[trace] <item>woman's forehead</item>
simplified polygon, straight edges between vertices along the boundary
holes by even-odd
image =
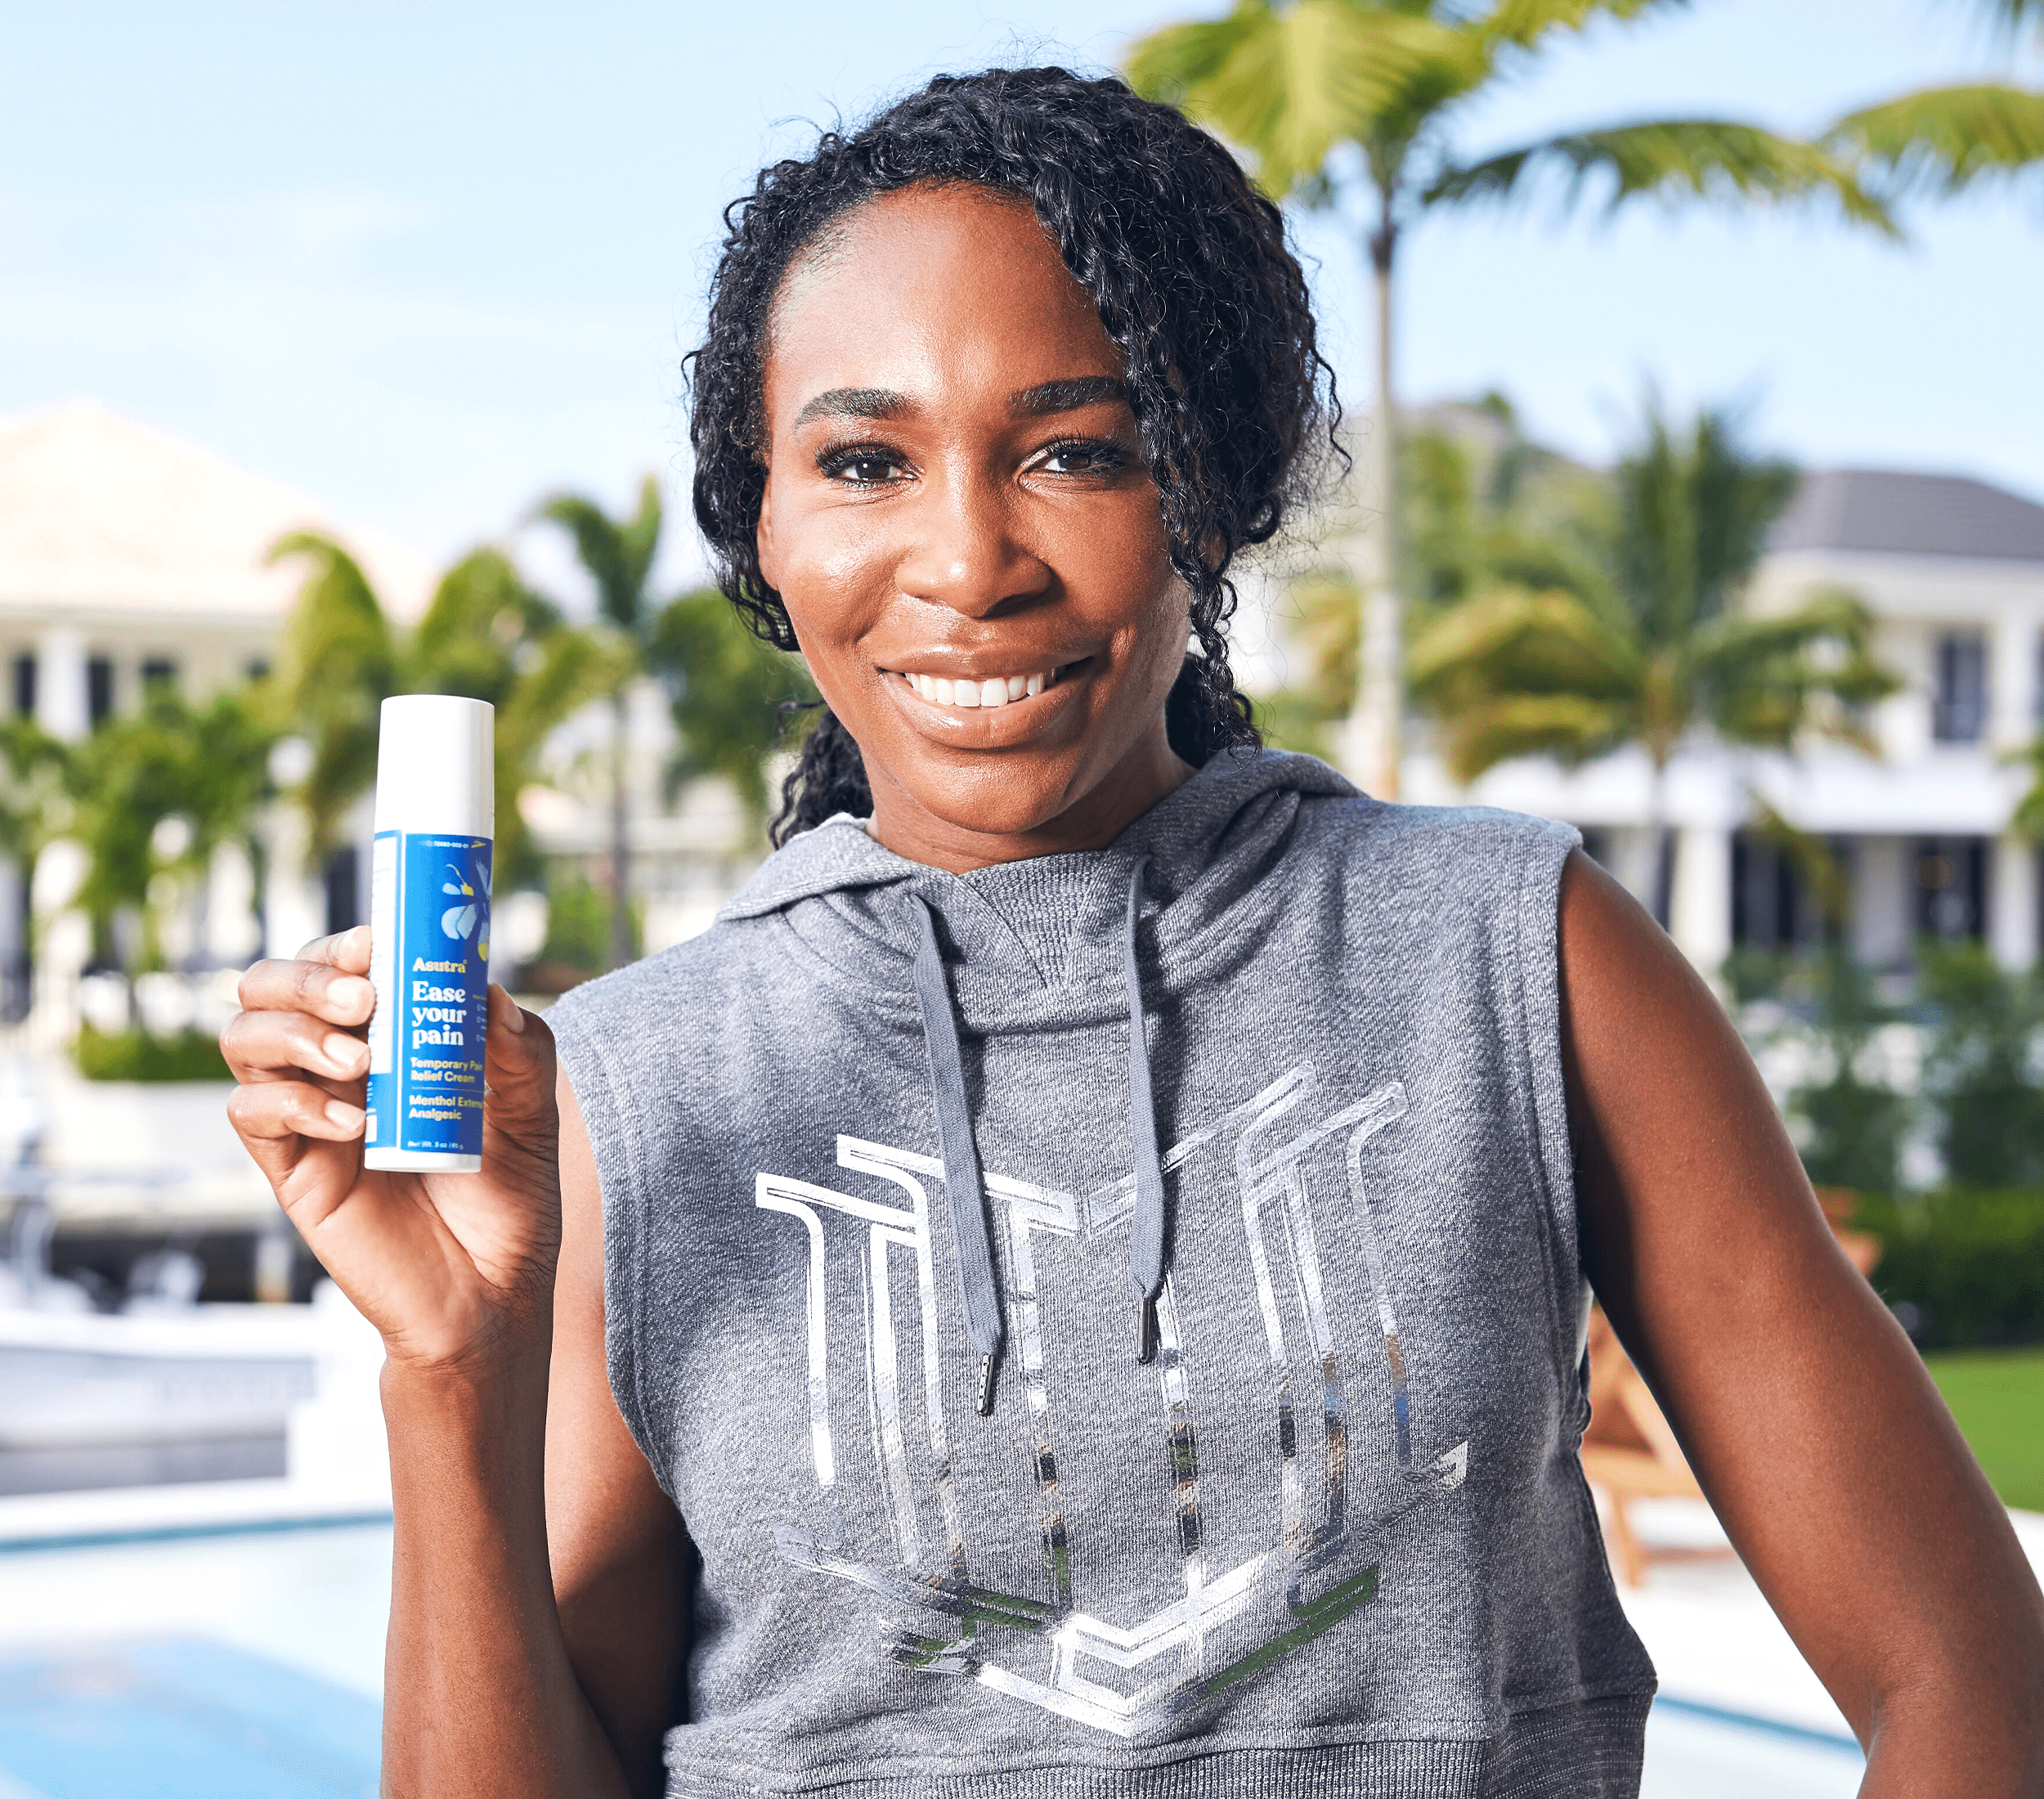
[[[788,424],[817,390],[862,388],[934,396],[981,388],[1005,393],[1063,377],[1120,375],[1122,361],[1105,333],[1091,298],[1072,276],[1026,200],[986,188],[957,184],[912,187],[875,198],[845,217],[792,267],[776,302],[764,372],[769,418]]]

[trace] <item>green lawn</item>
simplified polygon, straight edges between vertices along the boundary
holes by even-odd
[[[2011,1506],[2044,1512],[2044,1348],[2008,1350],[1949,1352],[1929,1355],[1925,1363],[2001,1500]]]

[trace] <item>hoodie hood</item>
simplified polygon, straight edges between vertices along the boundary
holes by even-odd
[[[1104,849],[1048,855],[953,874],[899,857],[869,837],[863,821],[844,814],[797,837],[769,859],[719,916],[721,921],[780,917],[813,957],[820,978],[857,989],[875,1005],[914,1010],[910,970],[919,947],[918,928],[904,898],[912,893],[931,911],[960,1023],[973,1034],[1096,1022],[1123,1010],[1123,947],[1132,872],[1145,858],[1141,940],[1145,963],[1167,976],[1198,958],[1203,944],[1280,897],[1262,885],[1284,857],[1307,798],[1355,796],[1357,790],[1331,768],[1310,756],[1267,750],[1219,753]]]

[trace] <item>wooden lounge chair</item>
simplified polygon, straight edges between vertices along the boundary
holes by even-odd
[[[1729,1550],[1679,1548],[1643,1543],[1633,1528],[1629,1505],[1640,1498],[1705,1496],[1664,1414],[1599,1308],[1593,1308],[1589,1331],[1591,1420],[1584,1436],[1580,1454],[1585,1476],[1599,1496],[1608,1546],[1620,1577],[1628,1586],[1643,1584],[1650,1562],[1728,1554]],[[1848,1227],[1854,1196],[1838,1189],[1819,1189],[1818,1196],[1840,1245],[1863,1276],[1870,1274],[1880,1254],[1877,1238]]]

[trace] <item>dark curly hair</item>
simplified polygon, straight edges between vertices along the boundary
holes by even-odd
[[[789,266],[836,219],[873,197],[921,182],[965,182],[1025,197],[1126,359],[1130,401],[1160,504],[1172,565],[1192,593],[1190,622],[1200,653],[1188,655],[1167,704],[1167,727],[1173,751],[1197,766],[1224,748],[1260,742],[1248,702],[1235,689],[1225,631],[1236,599],[1226,572],[1239,550],[1271,538],[1336,441],[1334,372],[1319,352],[1306,283],[1275,205],[1254,190],[1229,151],[1172,108],[1141,99],[1118,79],[1085,79],[1055,66],[940,77],[850,133],[826,132],[809,159],[785,160],[760,172],[752,192],[726,209],[727,236],[713,282],[706,340],[689,357],[696,516],[724,592],[761,638],[785,651],[799,648],[784,603],[761,574],[755,540],[765,482],[763,376],[771,312]],[[857,745],[827,709],[806,738],[772,832],[776,844],[840,811],[870,812],[872,796]]]

